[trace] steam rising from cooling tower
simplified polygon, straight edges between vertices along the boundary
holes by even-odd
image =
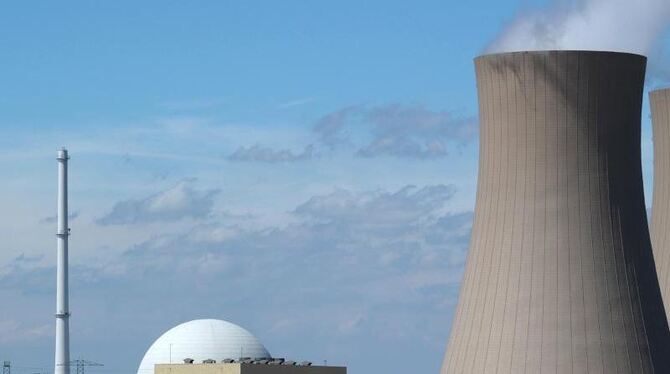
[[[611,52],[551,51],[486,55],[475,59],[480,115],[480,157],[475,217],[465,272],[442,373],[670,373],[670,336],[653,259],[644,205],[640,149],[640,122],[646,58],[638,55]]]
[[[660,38],[670,25],[670,0],[581,0],[579,1],[555,1],[552,7],[543,11],[527,11],[520,14],[488,48],[488,52],[499,52],[558,49],[563,50],[602,50],[628,52],[649,55],[658,44]]]

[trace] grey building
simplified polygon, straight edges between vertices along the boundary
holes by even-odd
[[[480,152],[478,190],[472,236],[462,288],[441,373],[670,373],[670,337],[653,259],[643,197],[640,152],[640,119],[646,60],[643,56],[621,53],[579,51],[513,52],[482,56],[475,59],[480,113]]]
[[[651,236],[659,281],[666,311],[670,311],[670,189],[670,143],[670,89],[655,90],[649,94],[650,99],[652,118],[654,148],[654,177],[651,228]]]

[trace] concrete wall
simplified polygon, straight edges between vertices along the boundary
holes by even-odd
[[[555,51],[510,53],[484,56],[475,59],[480,113],[480,161],[476,208],[470,248],[459,303],[441,373],[666,373],[670,372],[670,337],[653,261],[643,197],[640,155],[640,118],[646,59],[637,55],[600,52]]]
[[[654,177],[651,225],[651,236],[658,275],[665,306],[666,312],[670,311],[670,89],[654,91],[650,93],[650,100],[652,116],[654,151]]]
[[[155,374],[346,374],[346,368],[342,367],[320,366],[291,366],[242,364],[222,364],[174,364],[156,365]]]

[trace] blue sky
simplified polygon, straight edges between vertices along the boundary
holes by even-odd
[[[440,364],[454,310],[469,237],[477,175],[477,105],[472,58],[484,52],[514,18],[547,6],[544,1],[456,1],[235,2],[117,1],[58,4],[18,2],[4,4],[0,12],[0,129],[0,168],[4,176],[0,192],[2,246],[0,252],[0,360],[13,360],[16,373],[48,372],[53,364],[55,257],[56,149],[66,145],[71,151],[71,325],[72,355],[106,364],[89,372],[134,373],[145,350],[163,331],[181,322],[204,317],[228,319],[251,330],[275,356],[349,365],[350,373],[436,372]],[[645,184],[650,198],[651,136],[647,108],[643,118]],[[663,54],[655,54],[648,87],[664,84]],[[659,36],[656,47],[670,44],[666,31]]]

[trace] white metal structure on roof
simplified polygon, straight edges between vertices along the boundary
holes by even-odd
[[[167,331],[154,342],[145,354],[138,369],[137,374],[154,374],[154,364],[182,363],[185,358],[190,358],[198,362],[208,359],[219,361],[228,358],[250,357],[255,358],[271,358],[270,354],[256,337],[243,328],[227,321],[212,319],[195,320],[181,324]]]

